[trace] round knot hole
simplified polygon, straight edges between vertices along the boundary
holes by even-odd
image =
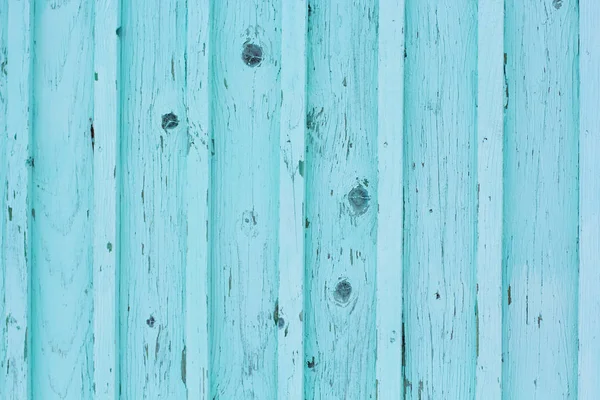
[[[151,315],[147,320],[146,322],[147,324],[150,328],[154,328],[155,322],[155,318]]]
[[[178,126],[179,122],[178,118],[175,114],[171,112],[172,113],[164,114],[162,117],[162,125],[161,123],[162,128],[166,130],[168,129],[172,129]]]
[[[367,210],[369,206],[370,195],[363,185],[359,184],[348,192],[348,200],[353,211],[356,215],[360,215],[364,214]]]
[[[352,287],[349,281],[344,279],[337,283],[335,288],[334,295],[335,300],[340,303],[344,304],[348,302],[352,292]]]
[[[261,47],[253,43],[245,43],[242,54],[242,59],[247,66],[252,67],[257,67],[262,62],[263,56],[263,51]]]

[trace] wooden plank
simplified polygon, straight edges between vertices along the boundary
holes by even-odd
[[[600,198],[600,158],[600,114],[597,109],[600,102],[600,32],[598,28],[598,18],[600,14],[600,2],[593,0],[579,0],[579,38],[580,42],[579,57],[580,124],[579,135],[579,209],[579,351],[579,376],[578,387],[579,399],[600,398],[600,324],[600,299],[597,294],[600,283]]]
[[[31,122],[31,50],[32,40],[31,3],[27,1],[6,1],[1,5],[0,20],[2,24],[0,38],[0,115],[4,114],[1,138],[0,153],[2,158],[0,170],[1,221],[0,226],[0,318],[2,327],[0,331],[0,398],[10,400],[30,399],[31,393],[30,379],[31,325],[29,308],[31,259],[30,198],[31,167],[30,156]]]
[[[376,394],[376,321],[374,309],[376,305],[377,215],[377,132],[378,126],[377,103],[377,46],[378,2],[374,0],[355,1],[350,8],[344,0],[309,0],[307,48],[307,105],[306,188],[306,278],[304,316],[305,320],[305,399],[373,399]]]
[[[430,398],[464,399],[474,397],[475,391],[476,323],[475,315],[476,293],[476,250],[477,186],[476,182],[477,160],[476,102],[477,92],[477,3],[469,0],[446,2],[427,0],[406,2],[405,120],[405,160],[404,271],[405,397],[413,399]]]
[[[304,297],[304,162],[306,103],[306,42],[307,0],[282,2],[281,87],[282,102],[281,107],[280,137],[279,218],[279,290],[277,324],[279,329],[278,344],[278,399],[304,400],[304,381],[303,322],[301,316]]]
[[[502,371],[502,257],[503,152],[504,85],[503,74],[504,31],[504,0],[481,0],[478,6],[478,11],[477,118],[477,187],[478,191],[477,238],[476,323],[476,353],[477,357],[476,384],[476,398],[480,400],[500,400],[502,393],[501,385]]]
[[[120,221],[121,260],[120,265],[120,361],[121,365],[120,392],[122,400],[170,398],[185,398],[186,390],[183,370],[185,358],[185,269],[187,241],[186,218],[187,156],[190,144],[185,114],[186,5],[184,0],[153,1],[137,0],[122,3],[122,21],[119,33],[121,37],[121,119],[122,123],[120,163],[122,167]]]
[[[187,398],[191,400],[208,400],[210,395],[209,368],[209,345],[208,338],[210,316],[208,310],[208,228],[209,210],[208,203],[210,176],[209,164],[210,160],[209,101],[209,73],[208,69],[210,53],[209,33],[210,15],[210,0],[200,0],[187,3],[186,93],[186,107],[188,130],[187,181],[185,188],[186,194],[187,229],[186,268],[185,292],[186,296],[186,325],[184,353],[182,357],[182,377],[187,388]]]
[[[377,313],[376,399],[401,399],[403,394],[402,346],[403,242],[403,208],[399,205],[402,201],[403,196],[404,86],[404,56],[405,0],[379,0],[378,86],[378,189],[377,274]]]
[[[120,5],[118,0],[99,0],[95,2],[94,25],[94,115],[92,123],[93,129],[93,247],[94,315],[94,393],[96,399],[107,399],[117,398],[118,380],[118,355],[117,332],[118,328],[117,263],[118,246],[117,231],[117,174],[119,119],[118,65],[119,51],[117,29],[120,25],[119,16]]]
[[[214,152],[211,165],[210,266],[211,399],[272,399],[277,397],[277,349],[278,297],[279,159],[281,88],[280,76],[281,62],[281,2],[274,0],[252,2],[229,0],[212,3],[211,26],[211,127]]]
[[[537,0],[528,2],[507,0],[505,12],[506,93],[504,167],[504,257],[505,269],[503,301],[504,309],[504,332],[503,397],[508,398],[568,398],[577,396],[577,332],[578,240],[578,84],[577,80],[578,26],[578,2]]]
[[[31,327],[32,398],[82,399],[92,397],[93,361],[93,295],[92,288],[93,154],[90,132],[93,113],[93,4],[86,0],[66,2],[35,2],[34,23],[33,102],[32,177],[32,203],[26,214],[31,217],[32,230]],[[16,35],[21,35],[21,26],[19,22]],[[14,68],[23,68],[21,63]]]

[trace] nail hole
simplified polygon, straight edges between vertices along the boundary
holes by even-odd
[[[162,128],[166,130],[167,129],[172,129],[178,126],[179,122],[178,118],[175,114],[171,112],[172,113],[164,114],[162,117]]]
[[[562,7],[562,0],[553,0],[552,5],[553,3],[554,8],[558,10],[559,9]]]
[[[345,279],[344,279],[337,283],[334,293],[334,297],[337,302],[342,303],[347,303],[349,299],[352,292],[352,287],[350,283]]]
[[[348,200],[351,206],[353,211],[356,215],[360,215],[364,214],[367,210],[369,206],[369,202],[370,198],[369,194],[362,184],[360,184],[353,188],[348,194]]]
[[[251,43],[245,43],[244,48],[242,54],[242,58],[245,64],[251,67],[255,67],[259,65],[262,61],[263,57],[263,52],[261,47],[255,44]]]
[[[284,318],[280,317],[278,319],[277,325],[278,323],[278,328],[280,329],[284,328],[285,324],[285,322]]]

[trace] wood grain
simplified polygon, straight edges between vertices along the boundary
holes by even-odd
[[[504,334],[503,395],[507,398],[570,398],[577,396],[577,330],[578,246],[578,104],[578,7],[575,1],[537,1],[525,2],[507,0],[505,25],[506,83],[504,162],[504,265],[503,324]]]
[[[280,75],[281,63],[281,1],[244,2],[246,1],[212,1],[211,16],[211,135],[212,150],[209,236],[210,250],[210,279],[211,399],[270,399],[277,397],[278,262],[279,200],[279,160],[281,89]]]
[[[118,237],[117,198],[118,177],[120,177],[120,167],[118,168],[118,150],[120,109],[119,104],[119,38],[116,32],[120,24],[119,8],[120,4],[118,0],[100,0],[95,3],[94,16],[94,112],[90,133],[93,131],[92,145],[93,155],[93,238],[94,331],[93,336],[94,367],[93,386],[95,399],[117,398],[118,393],[119,361],[118,334],[118,284],[117,255],[120,249]]]
[[[306,278],[304,315],[305,321],[305,399],[320,399],[373,398],[376,391],[376,323],[375,308],[376,304],[377,220],[377,132],[378,124],[377,101],[377,46],[378,1],[370,0],[353,1],[351,6],[340,0],[310,0],[308,4],[307,75],[306,218],[305,222],[306,240],[305,250]]]
[[[475,313],[476,295],[476,258],[477,142],[476,119],[477,73],[477,8],[475,2],[464,0],[443,3],[436,0],[406,2],[406,48],[404,122],[405,134],[404,167],[404,245],[404,325],[406,349],[405,360],[405,396],[412,399],[431,398],[465,399],[474,397],[475,389],[476,325]]]
[[[31,157],[33,180],[31,209],[26,212],[31,216],[32,232],[31,327],[31,372],[32,398],[89,399],[92,395],[93,349],[92,223],[93,219],[93,151],[91,143],[91,125],[93,114],[93,6],[89,1],[35,2],[34,23],[33,100],[33,124]]]
[[[600,323],[600,298],[597,293],[600,282],[600,159],[600,114],[597,109],[600,102],[600,32],[598,28],[598,18],[600,14],[600,2],[589,0],[579,0],[579,91],[580,95],[579,112],[580,123],[579,132],[579,281],[579,346],[578,391],[579,399],[600,398]]]
[[[504,0],[481,0],[478,5],[477,126],[477,241],[476,320],[476,399],[481,400],[500,400],[502,396],[502,259],[503,209],[503,138],[504,96],[503,56],[504,48]]]
[[[401,362],[403,349],[402,332],[403,265],[403,208],[401,204],[403,200],[404,130],[404,80],[399,78],[404,76],[405,26],[405,0],[379,1],[378,56],[378,133],[377,137],[378,183],[377,268],[376,275],[377,295],[376,316],[377,336],[376,377],[376,399],[401,399],[403,394],[403,371]]]
[[[120,191],[121,200],[120,213],[120,361],[121,365],[120,390],[122,400],[169,398],[185,398],[186,390],[182,369],[185,352],[185,287],[187,235],[186,218],[187,159],[190,143],[187,126],[185,109],[186,2],[181,0],[145,1],[123,2],[121,30],[121,106],[122,118],[120,164],[122,168]]]
[[[209,63],[211,50],[209,39],[210,13],[209,0],[187,2],[187,27],[185,107],[187,115],[188,142],[187,165],[187,181],[185,187],[187,220],[186,224],[187,234],[185,290],[186,305],[185,340],[181,364],[181,375],[187,389],[187,398],[191,400],[208,400],[210,395],[209,369],[210,371],[209,339],[208,335],[210,318],[208,303],[209,286],[208,277],[209,237],[208,239],[210,167],[210,131]]]
[[[302,318],[304,294],[304,206],[305,191],[304,170],[305,161],[306,101],[306,42],[307,0],[282,2],[281,59],[281,103],[279,181],[279,290],[277,324],[279,333],[278,338],[278,399],[300,400],[304,399],[304,354],[303,349],[304,335]]]
[[[32,163],[31,152],[32,119],[31,106],[32,43],[33,33],[31,17],[32,5],[30,1],[0,2],[0,127],[0,216],[0,398],[8,400],[28,399],[31,393],[31,372],[30,368],[32,323],[30,317],[31,244],[32,240],[30,215],[31,203],[30,191]]]

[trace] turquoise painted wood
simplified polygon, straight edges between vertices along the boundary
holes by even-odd
[[[0,0],[0,399],[480,399],[600,399],[600,160],[600,32],[600,3],[594,0],[351,0],[194,0]]]

